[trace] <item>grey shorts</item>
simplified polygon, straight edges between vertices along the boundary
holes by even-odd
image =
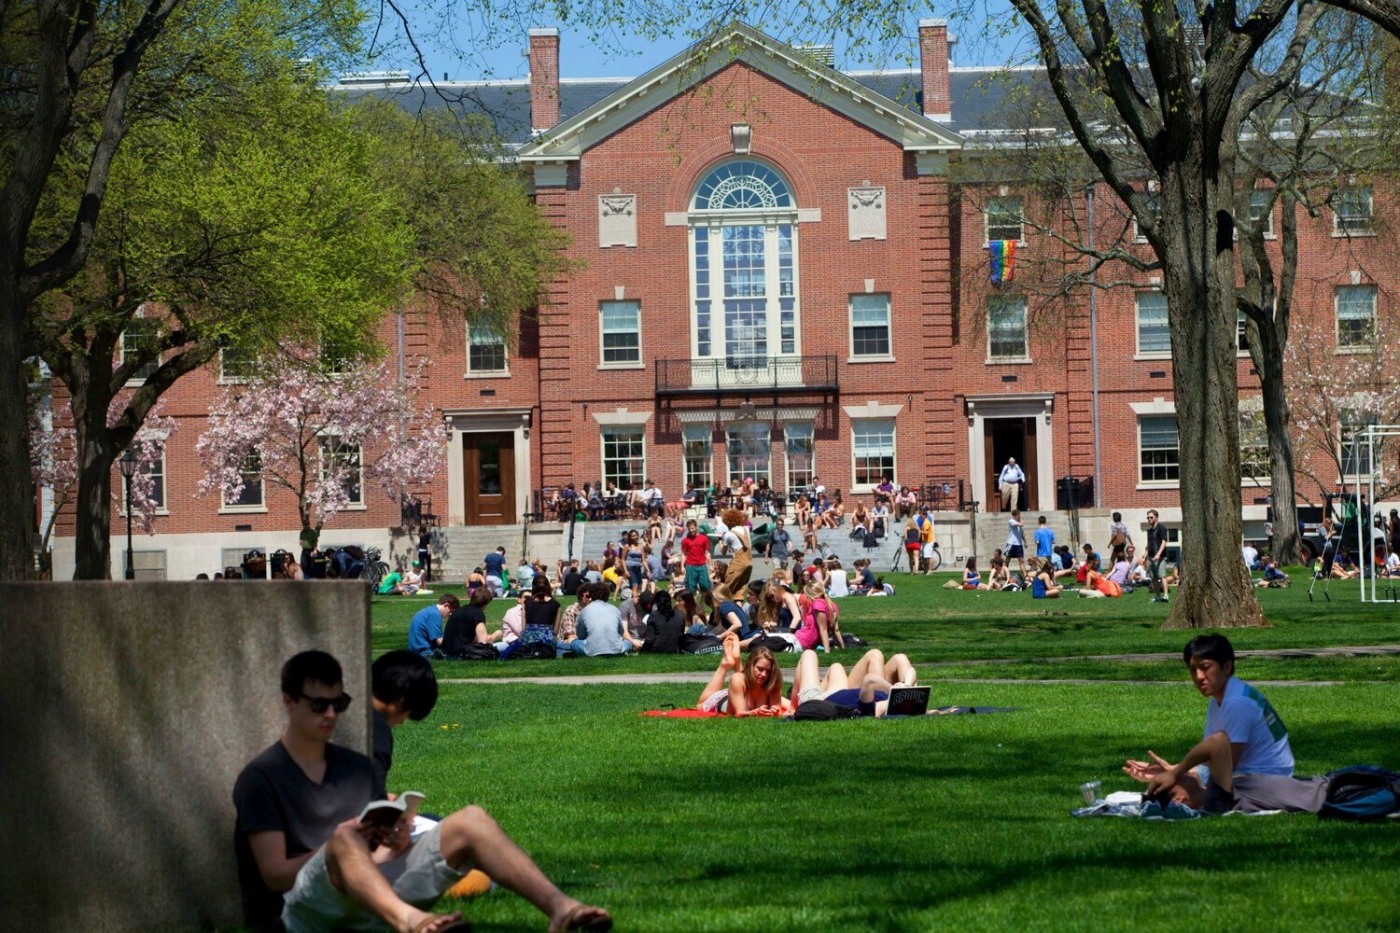
[[[1302,779],[1279,775],[1249,774],[1233,776],[1233,792],[1225,792],[1214,781],[1207,785],[1202,810],[1213,813],[1236,811],[1247,813],[1280,810],[1290,812],[1318,812],[1326,798],[1327,782],[1322,776]]]
[[[331,883],[325,860],[325,849],[323,845],[299,871],[292,889],[286,894],[282,919],[288,933],[324,933],[333,929],[345,929],[373,931],[387,929],[383,923],[363,909]],[[381,872],[391,881],[394,891],[401,900],[421,909],[430,908],[443,893],[465,875],[471,865],[458,870],[447,864],[441,851],[439,826],[422,835],[402,857],[380,866]]]
[[[820,700],[824,699],[826,695],[826,691],[819,686],[805,687],[799,694],[799,704],[805,702],[812,700]]]

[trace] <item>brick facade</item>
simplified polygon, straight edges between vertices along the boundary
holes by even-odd
[[[423,493],[431,511],[449,525],[473,522],[466,444],[481,431],[514,438],[514,522],[537,489],[602,478],[604,428],[643,425],[646,474],[673,499],[683,487],[683,427],[708,424],[714,477],[726,480],[726,428],[749,419],[769,428],[773,486],[784,488],[784,423],[814,424],[816,470],[828,487],[854,491],[852,425],[866,414],[895,423],[895,483],[946,483],[989,506],[995,472],[1012,449],[1029,469],[1031,509],[1053,510],[1060,476],[1095,478],[1105,507],[1132,510],[1176,506],[1175,484],[1144,484],[1140,475],[1139,418],[1172,413],[1171,362],[1167,355],[1139,353],[1136,294],[1155,285],[1151,276],[1106,266],[1100,278],[1133,284],[1097,293],[1097,435],[1088,290],[1047,300],[1036,281],[1041,261],[1068,255],[1048,237],[1025,233],[1012,283],[989,284],[984,210],[992,197],[1034,196],[1013,186],[956,184],[931,138],[957,139],[932,121],[945,105],[958,125],[957,81],[949,82],[947,26],[928,20],[922,28],[919,107],[853,91],[820,75],[808,83],[779,79],[792,66],[767,44],[722,65],[679,65],[679,92],[622,84],[613,97],[558,120],[570,86],[560,79],[557,34],[538,30],[531,35],[533,127],[553,130],[524,144],[520,158],[534,170],[536,203],[546,218],[568,232],[578,271],[552,285],[537,314],[522,322],[504,373],[469,372],[466,331],[421,306],[385,322],[384,341],[408,359],[430,358],[427,394],[454,427],[448,468]],[[796,231],[797,354],[835,360],[835,386],[783,385],[781,391],[735,385],[712,393],[658,392],[670,367],[695,359],[692,230],[706,223],[691,211],[697,186],[710,171],[735,159],[754,160],[779,174],[792,191],[792,210],[754,220],[755,227],[789,223]],[[165,457],[168,512],[157,519],[158,538],[135,545],[202,548],[199,569],[211,570],[209,547],[295,546],[296,511],[288,496],[271,488],[262,512],[222,511],[215,497],[191,498],[203,472],[193,451],[210,403],[224,390],[216,369],[190,376],[168,395],[163,411],[179,423]],[[1336,285],[1378,284],[1378,316],[1391,313],[1394,251],[1389,237],[1338,238],[1327,210],[1303,219],[1295,318],[1329,326]],[[377,488],[366,488],[366,507],[337,515],[324,534],[327,542],[390,544],[401,513]],[[640,304],[640,363],[612,366],[603,363],[600,306],[620,299]],[[862,361],[853,352],[851,296],[889,295],[889,356]],[[995,359],[988,338],[988,300],[1024,297],[1028,307],[1025,357]],[[883,189],[884,237],[851,238],[851,189]],[[603,243],[603,199],[633,197],[621,225],[635,224],[634,243]],[[1122,213],[1102,208],[1095,229],[1101,243],[1124,236]],[[1265,490],[1245,488],[1246,517],[1260,521]],[[1258,394],[1249,359],[1240,357],[1241,395]],[[72,531],[71,518],[59,523],[58,572]],[[579,151],[551,156],[553,141],[577,138]],[[902,140],[883,127],[896,110],[905,121]],[[750,127],[746,139],[733,135],[735,123]],[[608,129],[592,140],[590,125]],[[1100,206],[1113,197],[1100,187]],[[1377,196],[1378,217],[1389,207]]]

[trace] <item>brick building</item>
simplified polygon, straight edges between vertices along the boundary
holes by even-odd
[[[653,478],[672,499],[688,484],[762,475],[777,489],[796,489],[818,473],[828,487],[859,495],[888,475],[897,484],[948,486],[950,511],[962,497],[991,505],[999,467],[1013,455],[1027,470],[1026,506],[1042,512],[1066,506],[1061,476],[1086,480],[1085,500],[1135,516],[1154,506],[1170,521],[1177,502],[1175,424],[1165,306],[1154,278],[1118,270],[1125,287],[1046,300],[1011,276],[989,285],[989,241],[1015,242],[1022,270],[1057,248],[1023,221],[1031,194],[1017,185],[954,183],[956,167],[986,156],[1011,127],[1008,102],[1043,87],[1041,72],[953,68],[946,23],[927,19],[920,24],[921,66],[914,70],[841,73],[822,60],[821,49],[796,50],[740,25],[634,79],[567,79],[555,29],[530,30],[530,79],[461,85],[462,97],[489,114],[532,179],[544,215],[570,233],[579,271],[559,283],[508,348],[499,335],[443,330],[438,319],[410,307],[384,336],[408,357],[430,357],[429,394],[452,428],[447,468],[424,494],[429,508],[446,526],[517,523],[538,489],[601,479],[627,484]],[[210,399],[230,382],[215,370],[190,377],[168,396],[164,412],[181,424],[169,442],[162,480],[166,508],[136,550],[174,579],[212,570],[248,547],[295,547],[296,510],[270,490],[237,507],[191,496],[203,472],[193,452]],[[1390,246],[1370,236],[1371,188],[1357,185],[1354,216],[1304,217],[1296,316],[1323,322],[1342,348],[1361,316],[1374,323],[1389,302]],[[324,542],[387,544],[400,520],[399,504],[364,486],[361,503],[326,526]],[[362,81],[338,87],[339,94],[388,96],[411,108],[440,101],[408,83]],[[1111,194],[1099,188],[1095,234],[1103,242],[1132,236]],[[1244,481],[1245,527],[1261,535],[1267,477]],[[1244,418],[1257,409],[1257,382],[1243,352],[1239,371]],[[60,523],[54,569],[71,568],[71,542]],[[1246,462],[1260,462],[1259,436],[1246,439]],[[1088,214],[1082,198],[1068,209]]]

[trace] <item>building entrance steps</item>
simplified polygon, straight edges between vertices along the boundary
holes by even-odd
[[[609,541],[615,546],[632,530],[645,530],[644,520],[580,521],[572,525],[572,542],[569,523],[551,522],[485,526],[450,526],[436,531],[434,577],[459,584],[497,546],[505,547],[508,567],[516,567],[523,553],[540,558],[552,569],[558,561],[571,555],[583,561],[600,560]],[[985,569],[995,548],[1005,548],[1009,513],[941,511],[933,513],[944,571],[954,570],[975,553],[980,567]],[[1058,544],[1067,544],[1078,554],[1085,539],[1100,549],[1106,548],[1110,515],[1109,511],[1080,509],[1076,515],[1068,511],[1023,512],[1028,557],[1034,556],[1034,534],[1038,517],[1044,514]],[[822,556],[838,558],[847,569],[859,558],[869,556],[877,573],[888,573],[901,544],[903,522],[895,522],[876,548],[867,549],[862,540],[852,538],[849,518],[841,528],[820,530],[818,537]],[[789,523],[795,547],[801,547],[801,534]],[[755,574],[766,573],[761,564]]]

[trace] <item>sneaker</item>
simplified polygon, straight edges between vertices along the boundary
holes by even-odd
[[[1153,598],[1153,603],[1167,603],[1168,601],[1166,598],[1158,596]]]
[[[434,595],[434,591],[430,589],[420,589],[417,591],[417,595]]]

